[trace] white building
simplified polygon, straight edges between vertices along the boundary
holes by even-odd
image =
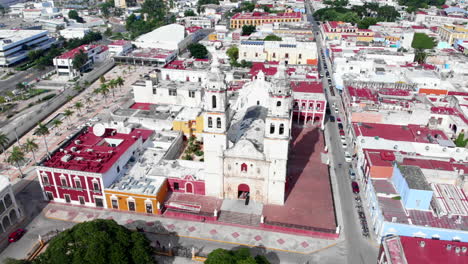
[[[273,61],[283,61],[287,64],[317,64],[317,52],[316,43],[312,42],[298,42],[294,39],[285,39],[282,41],[252,41],[248,40],[242,41],[239,47],[239,61],[243,60],[256,62]]]
[[[9,227],[17,223],[21,217],[21,213],[17,203],[10,183],[5,176],[0,176],[0,229],[1,233],[5,233]]]
[[[170,50],[179,50],[180,46],[184,39],[186,34],[184,26],[177,24],[172,24],[163,26],[148,33],[141,35],[132,43],[139,48],[156,48]]]
[[[284,204],[285,196],[285,186],[289,144],[292,102],[292,93],[287,79],[284,64],[270,82],[266,81],[263,72],[259,72],[256,79],[244,86],[235,102],[229,104],[223,75],[217,67],[217,60],[213,60],[213,65],[205,87],[204,106],[204,132],[203,136],[205,161],[206,187],[206,195],[228,199],[234,199],[250,197],[251,200],[265,204]]]
[[[53,61],[54,65],[59,76],[68,76],[69,79],[72,79],[80,75],[82,71],[89,69],[93,66],[94,62],[103,61],[108,58],[108,50],[107,46],[95,45],[83,45],[72,50],[68,51],[57,57]],[[87,54],[88,60],[85,65],[78,69],[73,66],[73,61],[76,55],[81,52]]]
[[[42,50],[50,48],[52,44],[56,43],[55,39],[48,36],[48,30],[0,30],[0,66],[9,66],[19,62],[27,58],[27,54],[31,49],[36,50]]]
[[[88,33],[90,32],[90,29],[88,28],[66,28],[64,29],[59,31],[60,35],[66,39],[70,39],[77,38],[81,39],[82,38]]]
[[[127,54],[132,48],[132,44],[130,41],[122,40],[117,40],[108,45],[110,55],[113,56],[118,56]]]

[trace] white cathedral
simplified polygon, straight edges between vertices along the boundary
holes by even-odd
[[[224,199],[233,199],[246,198],[264,204],[272,204],[283,205],[285,200],[285,188],[291,124],[292,116],[292,93],[286,72],[285,64],[280,66],[276,75],[272,77],[270,81],[265,80],[265,75],[261,71],[255,79],[245,85],[238,94],[227,97],[228,93],[224,75],[219,69],[217,59],[213,57],[213,62],[205,84],[203,104],[204,126],[203,139],[204,145],[205,181],[206,195]]]

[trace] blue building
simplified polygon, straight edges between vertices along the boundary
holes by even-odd
[[[428,238],[452,241],[457,241],[468,242],[468,216],[464,215],[445,214],[438,214],[432,202],[435,198],[432,186],[428,184],[424,176],[419,167],[413,166],[399,166],[395,164],[393,175],[391,179],[372,179],[371,184],[368,184],[365,191],[366,201],[366,207],[368,208],[370,219],[368,221],[375,240],[379,243],[383,237],[390,235],[395,235]]]

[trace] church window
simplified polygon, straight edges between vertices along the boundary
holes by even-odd
[[[177,96],[177,90],[175,89],[169,89],[169,96]]]
[[[213,124],[212,117],[208,117],[208,127],[211,128],[213,127]]]
[[[178,182],[174,182],[174,190],[179,190],[179,183]]]
[[[274,134],[275,130],[275,126],[272,122],[270,125],[270,134]]]
[[[190,81],[190,77],[188,76],[186,76],[186,81],[189,82]]]
[[[298,58],[299,57],[300,60],[302,58],[302,54],[299,54]]]
[[[289,54],[287,53],[285,53],[285,58],[289,58]]]
[[[277,101],[277,107],[280,107],[281,105],[281,101]]]
[[[190,98],[194,98],[195,96],[195,91],[193,90],[189,90],[189,96]]]
[[[276,58],[276,53],[273,53],[273,58]]]
[[[284,124],[280,124],[279,129],[279,133],[280,135],[284,134]]]
[[[221,128],[221,119],[219,116],[217,119],[217,128]]]
[[[241,166],[241,172],[247,172],[247,169],[248,167],[246,163],[242,163]]]
[[[212,108],[216,108],[217,106],[216,97],[214,94],[212,97]]]

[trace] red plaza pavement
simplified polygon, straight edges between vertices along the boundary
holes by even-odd
[[[286,188],[286,201],[284,206],[272,205],[268,205],[264,206],[263,213],[267,221],[271,221],[310,227],[332,229],[336,229],[336,220],[328,168],[328,166],[321,161],[321,154],[324,149],[324,141],[323,134],[318,127],[308,127],[294,126],[292,130],[293,141],[292,141],[288,164],[288,178]]]

